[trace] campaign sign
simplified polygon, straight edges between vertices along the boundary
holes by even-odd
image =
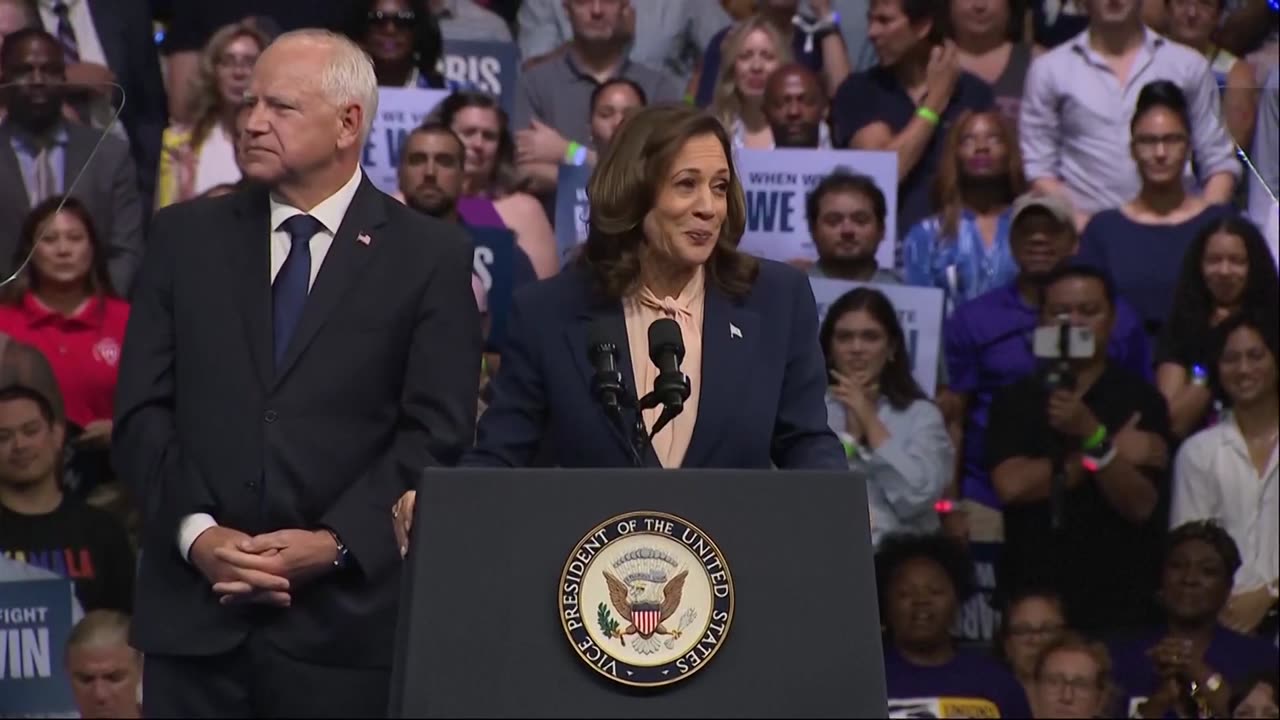
[[[895,307],[906,339],[913,375],[923,390],[931,395],[936,392],[944,295],[941,289],[892,284],[864,283],[834,279],[811,277],[810,282],[817,304],[819,325],[824,320],[828,307],[844,294],[860,286],[869,286],[883,293]]]
[[[76,713],[65,661],[65,647],[72,627],[72,581],[62,579],[0,582],[0,717],[66,715]]]
[[[447,80],[453,81],[463,86],[485,92],[498,98],[502,107],[510,117],[513,112],[521,61],[518,47],[514,43],[508,42],[470,40],[452,40],[445,38],[440,71]]]
[[[574,250],[586,240],[589,226],[590,208],[587,196],[587,185],[593,169],[587,166],[575,166],[562,164],[559,168],[556,196],[555,221],[555,231],[559,256],[562,266],[568,262]]]
[[[398,193],[397,169],[403,146],[409,133],[420,125],[442,100],[449,95],[451,91],[420,88],[398,88],[384,87],[379,89],[379,105],[362,155],[361,166],[372,183],[383,192],[393,195]]]
[[[886,197],[886,211],[884,240],[876,253],[881,267],[893,268],[897,234],[896,221],[898,182],[896,152],[787,148],[768,150],[740,149],[736,157],[737,169],[746,194],[747,228],[739,246],[741,250],[757,256],[781,261],[816,260],[817,255],[806,216],[807,196],[824,177],[838,171],[869,176]]]
[[[514,234],[508,229],[492,227],[466,227],[474,243],[473,272],[479,277],[487,293],[490,324],[488,348],[496,351],[505,335],[505,327],[515,283],[514,271],[515,255],[518,250]]]

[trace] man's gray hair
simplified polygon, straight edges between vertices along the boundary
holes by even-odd
[[[378,84],[372,60],[363,49],[345,36],[321,29],[302,29],[280,35],[274,43],[296,40],[327,46],[331,51],[331,57],[325,66],[319,69],[318,80],[321,91],[331,103],[341,106],[355,104],[362,108],[362,125],[360,131],[360,142],[362,146],[368,138],[378,105]]]

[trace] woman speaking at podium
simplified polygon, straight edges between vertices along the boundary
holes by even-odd
[[[742,254],[736,249],[747,219],[744,192],[732,163],[729,138],[718,120],[689,106],[671,105],[643,108],[621,126],[590,179],[590,230],[581,256],[559,275],[526,288],[516,297],[509,314],[501,367],[492,382],[492,403],[479,421],[476,445],[462,460],[463,466],[526,467],[538,460],[561,467],[590,467],[847,469],[842,446],[828,427],[824,397],[828,382],[819,342],[815,301],[806,276],[792,267]],[[410,492],[393,508],[398,533],[406,531],[414,497]]]

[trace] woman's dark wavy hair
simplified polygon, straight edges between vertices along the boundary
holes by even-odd
[[[74,197],[56,195],[48,198],[35,206],[25,217],[20,230],[19,240],[9,266],[15,270],[21,267],[27,259],[45,227],[59,211],[76,217],[85,228],[92,255],[92,261],[86,281],[86,288],[91,295],[102,297],[116,297],[108,271],[107,252],[96,229],[89,211],[81,201]],[[33,260],[20,272],[12,283],[8,284],[0,295],[0,302],[18,305],[29,290],[38,292],[40,278]]]
[[[490,179],[490,194],[499,197],[523,190],[516,168],[515,156],[516,150],[508,115],[494,96],[480,91],[468,90],[455,90],[435,107],[425,120],[440,122],[451,129],[458,113],[467,108],[478,108],[493,111],[498,119],[499,135],[493,175]]]
[[[1204,278],[1202,266],[1204,254],[1210,238],[1219,232],[1240,238],[1246,250],[1248,269],[1240,307],[1275,312],[1280,305],[1280,280],[1275,271],[1270,251],[1259,229],[1247,218],[1237,215],[1230,215],[1207,225],[1200,230],[1186,250],[1167,327],[1179,333],[1201,334],[1209,331],[1214,302]]]
[[[1229,406],[1233,403],[1222,384],[1220,366],[1227,342],[1235,331],[1246,328],[1251,329],[1260,335],[1274,362],[1280,368],[1280,333],[1277,329],[1277,312],[1274,307],[1269,312],[1263,308],[1248,308],[1229,317],[1213,329],[1210,340],[1210,351],[1208,368],[1210,387],[1215,397],[1221,398],[1225,405]]]
[[[1141,118],[1148,112],[1157,108],[1167,109],[1178,115],[1189,134],[1192,128],[1186,97],[1181,89],[1173,82],[1166,80],[1157,80],[1146,84],[1141,88],[1131,122],[1131,134]]]
[[[414,25],[412,29],[413,41],[412,49],[414,65],[426,80],[429,87],[439,89],[445,88],[445,79],[438,69],[443,53],[443,36],[438,22],[430,8],[427,0],[405,0],[407,5],[414,14]],[[346,25],[347,35],[358,43],[362,41],[369,30],[368,16],[373,10],[378,0],[364,0],[366,1],[353,3]]]
[[[721,123],[710,114],[684,104],[662,104],[642,108],[623,123],[591,175],[587,191],[590,204],[589,234],[577,261],[591,271],[599,291],[608,298],[621,298],[638,288],[645,239],[642,226],[668,176],[675,157],[690,139],[712,135],[720,142],[729,166],[728,208],[719,237],[706,265],[707,281],[735,299],[749,294],[759,270],[759,261],[736,248],[746,226],[746,200],[734,163],[731,142]]]
[[[902,411],[913,402],[927,397],[911,373],[911,364],[904,332],[898,320],[896,310],[886,296],[878,290],[868,287],[858,287],[844,294],[831,304],[820,328],[820,341],[829,371],[835,369],[832,347],[837,323],[847,314],[861,310],[870,314],[883,329],[888,338],[891,355],[882,370],[879,383],[881,392],[894,408]]]
[[[911,560],[920,558],[932,561],[942,569],[952,584],[958,605],[963,603],[977,591],[977,583],[974,563],[965,546],[952,538],[939,533],[929,534],[895,533],[884,537],[874,559],[881,617],[887,618],[888,597],[891,584],[901,567]]]

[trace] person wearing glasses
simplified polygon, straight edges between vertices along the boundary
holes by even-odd
[[[379,87],[458,89],[456,85],[446,80],[439,69],[444,47],[442,33],[435,15],[429,10],[427,0],[366,0],[354,4],[352,14],[348,21],[348,35],[372,58]]]
[[[201,53],[195,91],[189,97],[188,117],[192,118],[191,123],[173,123],[163,132],[155,205],[156,209],[197,197],[220,185],[237,183],[242,177],[236,159],[237,118],[255,61],[271,40],[254,22],[244,21],[224,27],[214,34]]]
[[[1078,255],[1081,261],[1108,272],[1118,292],[1136,307],[1150,338],[1158,337],[1170,312],[1184,254],[1202,228],[1233,213],[1231,206],[1213,204],[1203,196],[1188,191],[1185,182],[1193,132],[1186,96],[1176,84],[1159,79],[1142,87],[1131,122],[1130,151],[1138,169],[1141,184],[1137,196],[1117,208],[1098,212],[1084,229]]]
[[[1116,717],[1110,712],[1113,698],[1110,675],[1111,665],[1109,653],[1102,643],[1087,640],[1072,632],[1067,632],[1049,644],[1035,661],[1033,682],[1028,694],[1034,718],[1091,718]]]

